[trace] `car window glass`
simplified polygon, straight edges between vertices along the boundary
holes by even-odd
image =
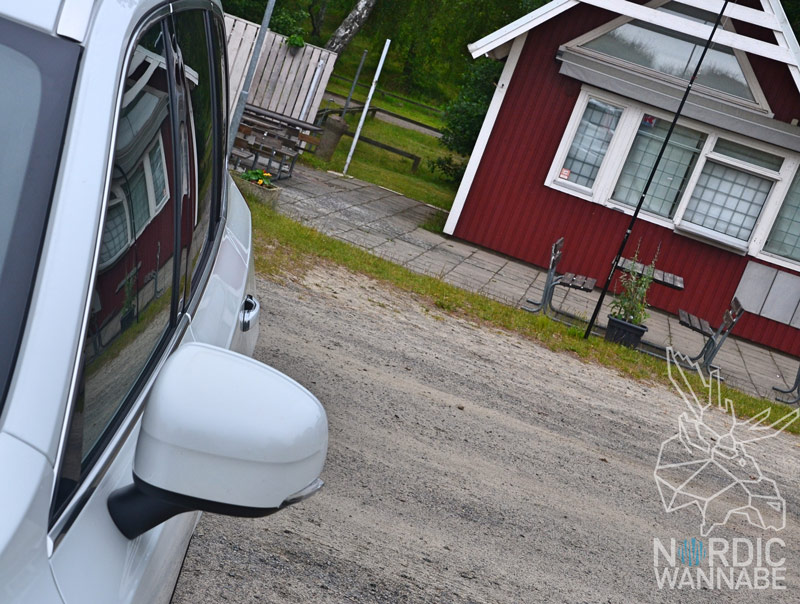
[[[186,11],[174,15],[174,25],[185,68],[183,86],[188,102],[186,106],[187,115],[182,118],[181,143],[186,152],[184,156],[188,188],[183,200],[181,219],[181,246],[182,272],[185,288],[185,298],[188,304],[189,296],[196,288],[196,279],[203,266],[212,235],[212,209],[218,197],[215,193],[216,175],[215,150],[217,146],[214,108],[214,90],[205,12],[200,11]]]
[[[96,279],[93,285],[87,330],[84,345],[82,374],[71,418],[54,510],[67,499],[101,451],[106,437],[113,433],[126,408],[126,402],[132,401],[154,362],[170,326],[173,271],[175,187],[171,158],[172,137],[164,39],[160,23],[150,28],[137,43],[124,81],[120,115],[117,125],[110,186],[101,238]]]

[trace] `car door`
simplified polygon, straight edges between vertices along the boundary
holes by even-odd
[[[57,478],[51,513],[52,570],[65,604],[93,602],[168,602],[198,514],[182,514],[130,541],[122,535],[109,516],[106,503],[111,492],[132,482],[132,462],[145,396],[168,355],[190,334],[191,312],[199,306],[212,275],[225,228],[224,195],[224,59],[219,59],[224,40],[219,39],[221,14],[211,4],[192,2],[190,8],[178,3],[144,21],[133,38],[122,83],[103,224],[99,232],[94,281],[86,312],[87,318],[74,389],[57,461]],[[235,332],[235,318],[220,329]]]

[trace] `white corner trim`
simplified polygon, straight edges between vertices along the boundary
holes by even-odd
[[[527,31],[515,38],[513,44],[482,125],[478,138],[471,154],[463,177],[457,192],[444,229],[445,233],[450,235],[454,233],[458,221],[490,137],[509,85],[512,78],[527,37]]]
[[[468,45],[468,50],[474,59],[481,56],[509,41],[510,41],[578,4],[578,0],[552,0],[541,7],[477,41]]]

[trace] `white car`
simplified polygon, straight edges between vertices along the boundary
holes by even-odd
[[[327,418],[317,399],[297,383],[250,358],[258,332],[258,304],[254,297],[254,263],[249,210],[225,170],[228,95],[223,14],[217,0],[41,0],[2,3],[0,12],[0,384],[0,603],[72,604],[169,601],[199,510],[243,516],[267,515],[316,492],[327,449]]]

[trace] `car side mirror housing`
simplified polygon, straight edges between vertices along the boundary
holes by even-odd
[[[134,483],[110,494],[108,506],[113,520],[122,533],[132,539],[178,513],[198,510],[237,516],[263,517],[314,494],[323,485],[319,477],[327,454],[328,433],[326,412],[314,395],[287,376],[248,357],[206,344],[188,343],[179,347],[165,363],[148,395],[134,459]]]

